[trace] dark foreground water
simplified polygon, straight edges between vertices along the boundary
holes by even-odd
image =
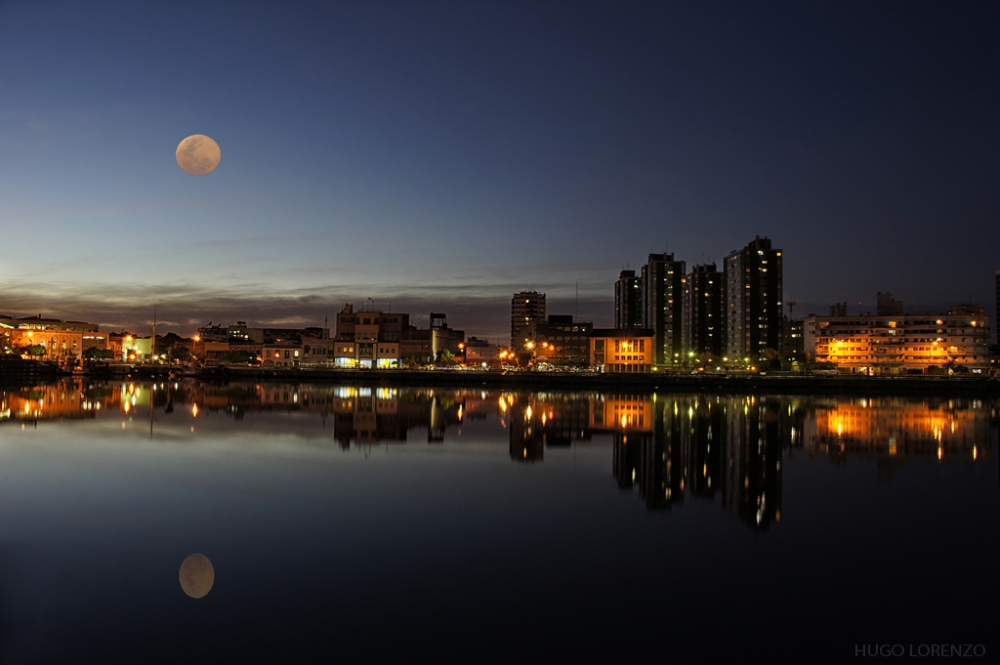
[[[656,662],[696,657],[701,662],[843,662],[884,644],[916,653],[941,643],[995,659],[1000,530],[996,405],[973,400],[683,395],[558,394],[276,385],[68,384],[0,392],[0,654],[4,662],[205,663],[230,662],[565,662],[573,659]],[[210,560],[214,573],[190,571],[182,588],[180,564],[195,552]]]

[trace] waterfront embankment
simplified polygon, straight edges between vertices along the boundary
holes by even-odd
[[[217,382],[240,381],[309,383],[338,383],[346,385],[401,386],[481,387],[511,390],[555,390],[635,393],[678,392],[785,394],[804,394],[903,395],[913,394],[1000,397],[1000,379],[984,377],[878,377],[737,374],[688,375],[672,373],[622,374],[579,372],[499,372],[466,370],[348,369],[265,369],[246,367],[225,367],[199,372],[198,379]]]

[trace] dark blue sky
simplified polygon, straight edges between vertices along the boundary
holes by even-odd
[[[649,252],[672,251],[690,264],[716,260],[761,234],[785,250],[785,292],[801,315],[844,300],[872,310],[876,291],[889,291],[915,308],[938,308],[969,299],[989,306],[999,257],[1000,46],[997,3],[431,3],[3,2],[0,13],[0,312],[83,318],[138,330],[157,303],[162,317],[186,333],[210,319],[316,323],[348,301],[409,310],[418,324],[430,309],[447,311],[451,325],[494,337],[508,334],[510,293],[530,287],[549,293],[550,312],[576,312],[602,326],[612,323],[613,282],[626,264],[636,268]],[[220,167],[205,177],[187,176],[173,161],[177,142],[195,132],[213,136],[223,151]]]

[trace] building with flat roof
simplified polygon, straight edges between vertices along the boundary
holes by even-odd
[[[812,355],[816,361],[834,363],[843,372],[875,375],[916,374],[933,373],[937,371],[981,374],[989,372],[989,347],[990,333],[989,320],[983,307],[963,304],[954,307],[945,314],[905,314],[842,316],[810,316],[805,319],[803,332],[804,350]],[[902,311],[901,302],[899,307],[893,305],[889,311]]]
[[[286,342],[299,342],[306,338],[317,339],[330,339],[330,328],[317,326],[298,328],[262,327],[251,327],[244,321],[238,321],[232,325],[214,325],[210,323],[199,328],[196,341],[231,342],[235,343],[246,342],[252,342],[256,344]]]
[[[400,346],[404,331],[409,328],[409,314],[395,313],[372,310],[355,311],[352,304],[348,303],[337,315],[335,341],[333,348],[334,363],[339,367],[384,368],[401,367]]]
[[[465,343],[465,362],[467,366],[490,367],[498,367],[500,364],[500,350],[498,345],[491,343],[484,339],[478,339],[475,337],[470,337]]]
[[[640,279],[634,270],[623,270],[615,284],[615,328],[621,329],[630,328],[641,328],[643,324],[643,296]]]
[[[583,367],[589,364],[589,341],[593,326],[592,322],[574,321],[573,315],[549,315],[545,321],[533,321],[527,335],[527,342],[531,347],[536,362],[547,362],[554,365]]]
[[[264,343],[261,348],[261,366],[271,368],[287,368],[298,367],[302,361],[302,347],[301,343],[295,342],[274,342],[272,343]]]
[[[733,359],[747,359],[751,362],[757,362],[766,356],[765,352],[769,349],[782,353],[784,331],[782,287],[782,251],[772,248],[771,239],[757,237],[743,249],[731,252],[724,260],[724,291],[725,355]]]
[[[536,321],[544,321],[546,313],[546,294],[534,291],[514,293],[511,304],[511,348],[516,351],[520,351],[524,349],[532,323]]]
[[[76,321],[66,321],[50,318],[38,317],[0,316],[0,346],[5,347],[3,351],[21,348],[33,348],[42,352],[32,356],[47,361],[61,361],[65,359],[80,360],[85,347],[85,335],[89,346],[96,346],[95,336],[99,328],[98,324]]]
[[[684,336],[683,349],[697,357],[706,354],[719,357],[723,356],[723,341],[722,298],[723,276],[716,268],[715,263],[694,266],[687,276],[684,286],[683,311]]]
[[[678,364],[683,361],[683,291],[686,278],[685,262],[675,260],[673,254],[649,254],[647,264],[642,267],[640,280],[643,297],[643,328],[654,332],[654,348],[653,363],[660,365],[669,365]]]
[[[655,354],[655,332],[647,329],[593,329],[590,338],[590,367],[598,372],[617,373],[651,373]]]

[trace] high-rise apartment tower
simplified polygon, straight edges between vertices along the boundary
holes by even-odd
[[[546,294],[533,291],[515,293],[512,299],[511,314],[511,348],[515,350],[522,349],[530,331],[531,324],[536,321],[541,322],[545,321],[546,303]]]
[[[675,364],[681,362],[683,350],[683,289],[685,281],[685,261],[674,261],[673,254],[650,254],[647,264],[642,267],[640,281],[643,294],[643,327],[654,331],[654,364]]]
[[[748,358],[755,363],[765,355],[767,348],[781,353],[783,342],[782,251],[772,248],[770,239],[758,237],[741,250],[732,251],[724,260],[724,287],[725,355],[732,359],[739,358]]]
[[[684,348],[696,357],[706,353],[721,357],[723,353],[723,339],[722,296],[723,276],[713,263],[694,266],[687,276],[684,291],[683,310],[684,334]]]
[[[635,329],[642,328],[643,322],[642,291],[640,281],[634,270],[623,270],[615,284],[615,329]]]

